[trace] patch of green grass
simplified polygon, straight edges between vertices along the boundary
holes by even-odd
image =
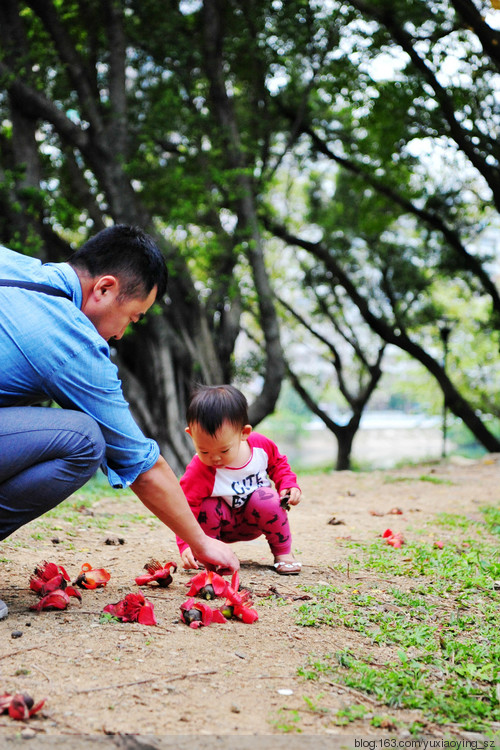
[[[357,550],[356,556],[348,558],[354,564],[359,564],[360,556],[364,556],[364,565],[371,571],[386,575],[417,577],[427,577],[432,579],[435,593],[440,594],[459,588],[469,591],[491,589],[494,581],[500,574],[500,559],[498,546],[483,540],[473,540],[459,544],[450,543],[439,549],[427,544],[408,543],[398,551],[384,544],[381,539],[371,545],[367,546],[356,543],[350,543],[350,547]]]
[[[486,525],[489,532],[496,535],[500,535],[500,507],[489,506],[481,507],[481,511],[485,518]]]
[[[428,606],[425,596],[418,594],[415,590],[407,591],[400,590],[396,588],[392,588],[391,591],[395,603],[404,606],[414,608],[420,608]]]
[[[368,713],[369,709],[365,705],[356,703],[341,709],[337,711],[336,717],[334,722],[336,725],[343,726],[363,718]]]
[[[438,485],[443,485],[452,486],[455,484],[451,480],[443,479],[433,475],[428,475],[424,474],[419,476],[418,480],[422,482],[426,482]]]
[[[332,657],[328,652],[325,655],[314,660],[314,657],[310,657],[306,665],[298,668],[298,674],[308,680],[318,680],[323,675],[328,675],[332,672],[329,663]]]
[[[120,622],[119,618],[115,616],[108,612],[103,612],[100,614],[99,623],[102,624],[107,624],[111,623]]]
[[[324,625],[349,628],[364,634],[373,643],[381,644],[386,643],[422,648],[426,650],[434,648],[437,625],[427,622],[429,615],[435,608],[431,605],[426,609],[422,607],[411,610],[407,609],[384,609],[373,595],[351,595],[349,603],[344,604],[329,597],[324,586],[319,594],[314,588],[310,589],[316,595],[316,601],[303,604],[298,608],[296,624],[303,626],[319,626]],[[410,620],[412,627],[407,627]]]
[[[327,708],[320,705],[320,702],[323,698],[325,694],[321,693],[314,699],[303,695],[303,699],[309,711],[316,714],[323,715],[328,714],[330,710]]]
[[[309,601],[298,608],[296,624],[306,627],[318,627],[322,625],[338,625],[340,616],[341,606],[335,601],[335,596],[338,592],[338,588],[327,584],[323,584],[316,586],[303,586],[303,590],[315,596],[315,601]]]
[[[426,544],[411,543],[398,550],[385,547],[381,541],[371,545],[355,544],[356,560],[368,571],[411,579],[410,587],[390,585],[357,592],[349,583],[342,588],[325,585],[305,588],[315,597],[296,609],[296,624],[306,627],[341,627],[361,633],[366,639],[366,647],[311,657],[298,672],[306,680],[328,681],[335,680],[375,698],[389,707],[419,710],[428,719],[439,724],[453,723],[466,730],[486,731],[500,721],[500,706],[497,686],[500,680],[500,630],[498,626],[499,596],[493,583],[500,578],[499,546],[483,540],[463,541],[438,549]],[[487,510],[489,522],[494,529],[499,519],[495,512]],[[384,645],[385,662],[380,663],[376,645]],[[337,719],[348,724],[354,715],[348,711]],[[457,529],[469,528],[458,518]]]
[[[465,517],[465,516],[443,512],[444,513],[438,513],[435,518],[435,524],[449,528],[469,530],[473,522]]]
[[[110,486],[106,476],[101,472],[97,472],[78,492],[76,496],[82,500],[82,504],[88,502],[92,504],[106,496],[113,497],[117,497],[116,491]],[[120,496],[121,498],[128,490],[120,490]],[[131,495],[132,491],[128,491]]]
[[[110,527],[126,528],[135,523],[146,523],[151,526],[161,523],[156,518],[152,518],[151,514],[138,512],[114,514],[110,513],[99,513],[94,515],[90,513],[82,513],[80,509],[85,508],[91,509],[95,503],[103,498],[103,493],[86,485],[78,494],[72,496],[33,522],[38,532],[40,529],[64,531],[64,535],[75,535],[76,531],[71,528],[64,528],[59,525],[62,521],[71,527],[91,529],[109,530]]]
[[[417,477],[399,476],[386,476],[384,479],[384,483],[389,484],[395,483],[412,482],[420,481],[421,482],[426,482],[438,485],[444,485],[453,486],[454,484],[451,480],[445,479],[435,476],[431,474],[424,474]]]
[[[390,484],[397,483],[412,482],[416,481],[416,477],[400,476],[392,476],[386,475],[383,480],[384,484]]]
[[[371,725],[378,728],[391,728],[393,729],[397,727],[398,723],[394,718],[388,715],[374,715],[370,722]]]
[[[490,722],[497,722],[500,718],[500,709],[495,692],[495,684],[485,675],[473,674],[464,679],[455,665],[441,657],[426,662],[414,657],[410,657],[403,651],[399,650],[399,660],[386,663],[381,667],[346,650],[337,653],[332,657],[323,657],[319,673],[326,675],[374,698],[391,708],[399,708],[419,710],[427,717],[438,724],[454,723],[467,730],[486,730]],[[310,663],[305,674],[309,680],[314,672],[314,666]]]
[[[278,712],[278,719],[274,720],[273,723],[277,729],[284,733],[301,733],[302,729],[298,725],[301,719],[299,712],[295,710],[290,710],[282,708]]]
[[[120,514],[119,518],[123,520],[123,523],[128,524],[133,524],[138,522],[140,523],[149,522],[151,519],[151,515],[147,514],[137,512],[133,513],[126,513]]]

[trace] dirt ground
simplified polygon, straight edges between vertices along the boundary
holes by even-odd
[[[178,569],[170,588],[142,590],[154,606],[159,626],[99,622],[103,606],[139,589],[133,581],[150,558],[180,562],[173,535],[153,519],[131,493],[105,494],[92,507],[91,516],[82,508],[76,525],[60,516],[25,527],[0,544],[0,597],[9,603],[10,616],[0,623],[0,693],[28,692],[35,699],[48,698],[41,712],[24,724],[0,715],[0,746],[10,748],[33,737],[30,747],[79,747],[77,738],[93,737],[93,747],[105,742],[128,748],[192,747],[193,743],[220,747],[224,737],[239,735],[239,750],[247,747],[245,736],[259,735],[259,747],[291,748],[297,736],[284,734],[299,714],[300,747],[340,747],[350,737],[392,738],[399,730],[370,726],[370,714],[343,728],[332,720],[338,710],[359,702],[381,715],[390,711],[372,699],[332,681],[316,682],[303,680],[296,671],[313,654],[321,655],[345,648],[369,648],[363,635],[344,628],[306,628],[295,625],[295,614],[305,593],[302,586],[327,582],[339,586],[354,579],[360,592],[370,589],[401,585],[398,579],[381,581],[369,570],[355,577],[347,567],[348,539],[372,542],[388,527],[403,532],[408,540],[425,538],[446,540],[447,528],[435,531],[431,522],[437,513],[455,513],[481,521],[480,506],[498,503],[500,456],[492,455],[475,462],[451,460],[437,464],[365,473],[344,472],[302,477],[303,502],[290,512],[295,554],[304,564],[300,577],[278,576],[271,567],[272,557],[264,539],[234,545],[241,562],[241,583],[252,589],[260,620],[250,626],[236,621],[193,630],[179,621],[179,607],[186,598],[186,583],[194,573]],[[62,564],[74,579],[85,561],[108,570],[112,577],[106,588],[84,592],[81,605],[74,598],[66,611],[34,613],[29,609],[38,599],[28,586],[33,568],[44,559]],[[417,711],[390,710],[402,726],[422,717]],[[426,724],[426,735],[439,738],[446,731],[461,737],[459,730]],[[394,658],[388,647],[378,647],[378,662]],[[309,710],[320,694],[323,711]],[[121,537],[124,544],[106,544],[108,537]],[[431,475],[440,483],[419,480],[422,474]],[[400,515],[388,515],[395,506],[404,512]],[[78,508],[79,496],[72,497]]]

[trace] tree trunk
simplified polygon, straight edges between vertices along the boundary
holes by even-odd
[[[336,463],[336,471],[349,470],[351,467],[351,457],[354,438],[358,429],[346,425],[346,427],[341,427],[337,434],[337,439],[338,449]]]
[[[222,21],[222,5],[219,0],[204,0],[204,35],[206,67],[215,114],[220,123],[222,133],[227,145],[227,166],[236,173],[237,194],[233,199],[238,219],[238,235],[242,241],[247,243],[247,254],[252,270],[258,300],[259,318],[265,341],[266,362],[263,386],[258,398],[250,405],[249,418],[252,425],[256,425],[273,410],[279,395],[285,370],[283,355],[280,340],[278,319],[274,304],[272,291],[264,260],[263,243],[258,220],[253,185],[247,173],[238,125],[233,106],[226,89],[223,52],[224,36]]]

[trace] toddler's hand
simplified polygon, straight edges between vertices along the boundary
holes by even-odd
[[[280,493],[280,497],[287,495],[289,495],[288,505],[298,505],[300,501],[301,497],[301,491],[298,487],[294,487],[289,489],[283,490]]]
[[[190,547],[187,547],[181,554],[181,558],[183,565],[184,569],[194,568],[198,570],[199,566],[194,556]]]

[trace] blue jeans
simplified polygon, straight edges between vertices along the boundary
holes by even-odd
[[[0,411],[0,540],[6,538],[18,528],[57,505],[87,482],[97,470],[104,456],[105,444],[100,428],[92,418],[82,412],[42,407],[2,407]]]

